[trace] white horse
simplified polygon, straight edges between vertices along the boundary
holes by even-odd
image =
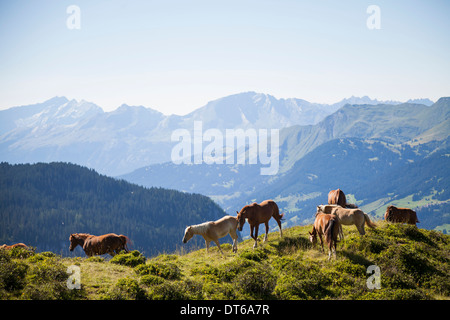
[[[238,221],[236,217],[231,216],[227,215],[216,221],[211,221],[196,225],[189,226],[185,229],[185,233],[182,241],[185,243],[193,237],[193,235],[198,234],[202,236],[205,240],[207,252],[209,252],[209,245],[211,241],[215,242],[221,254],[223,254],[218,239],[224,237],[229,234],[233,240],[233,252],[237,252],[237,241],[238,237],[236,232]]]

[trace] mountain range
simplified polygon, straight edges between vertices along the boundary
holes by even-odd
[[[351,103],[378,104],[383,102],[365,97],[360,98],[352,97],[331,105],[314,103],[299,99],[277,99],[271,95],[252,92],[246,92],[218,99],[184,116],[174,115],[165,115],[155,110],[141,106],[129,106],[125,104],[113,111],[107,112],[93,103],[85,101],[69,100],[64,97],[55,97],[44,102],[26,106],[15,107],[0,111],[0,160],[12,163],[29,163],[59,161],[65,161],[87,166],[111,177],[127,173],[144,166],[171,161],[171,151],[174,145],[170,138],[173,131],[182,128],[192,131],[194,121],[202,121],[203,129],[215,128],[221,130],[239,128],[249,128],[280,129],[296,125],[314,125],[346,104]],[[426,99],[427,104],[433,103]]]

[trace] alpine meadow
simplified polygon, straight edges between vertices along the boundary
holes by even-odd
[[[289,317],[378,317],[391,316],[393,311],[408,320],[419,313],[448,314],[450,280],[450,1],[434,0],[421,1],[245,0],[209,1],[153,0],[0,1],[0,303],[4,312],[22,318],[56,314],[61,318],[71,315],[108,318],[141,313],[148,318],[247,318],[252,316],[282,320]]]

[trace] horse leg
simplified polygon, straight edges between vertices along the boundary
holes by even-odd
[[[318,234],[320,240],[322,251],[323,253],[324,251],[323,240],[322,235],[323,234],[319,233]]]
[[[223,256],[223,253],[221,249],[220,244],[218,240],[213,240],[216,244],[218,248],[218,249]]]
[[[237,251],[237,239],[233,239],[233,244],[232,249],[235,254]]]
[[[277,223],[279,227],[280,237],[283,237],[282,232],[281,220],[280,219],[276,219]]]
[[[264,239],[264,242],[266,242],[268,238],[269,227],[268,222],[265,222],[265,226],[266,232]]]
[[[337,242],[338,241],[334,240],[334,256],[336,260],[336,252],[337,246]]]
[[[205,240],[206,250],[208,254],[209,252],[209,248],[210,242],[211,241]]]
[[[357,225],[357,228],[361,236],[365,235],[364,220],[363,219],[362,225],[361,223],[358,227]]]
[[[253,248],[256,248],[257,247],[258,235],[259,226],[258,224],[254,226],[255,230],[255,236],[254,234],[253,238],[255,241]]]
[[[231,230],[233,231],[230,231],[230,235],[233,240],[233,244],[232,249],[235,254],[237,251],[237,240],[238,238],[235,230]]]

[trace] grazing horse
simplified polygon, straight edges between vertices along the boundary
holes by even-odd
[[[355,225],[360,234],[361,235],[365,235],[365,231],[364,226],[366,224],[373,229],[377,226],[370,219],[368,215],[359,209],[347,209],[342,207],[338,205],[321,205],[317,207],[317,213],[333,214],[338,216],[342,225]]]
[[[185,229],[185,233],[182,241],[185,243],[193,237],[193,235],[197,234],[202,235],[205,241],[207,252],[209,252],[209,245],[211,241],[215,242],[221,254],[223,254],[218,239],[224,237],[229,233],[233,241],[233,252],[237,252],[237,241],[238,237],[236,231],[237,226],[238,222],[236,217],[227,215],[216,221],[211,221],[196,225],[189,226]]]
[[[69,251],[73,251],[77,245],[80,245],[83,249],[87,256],[100,255],[108,253],[112,256],[119,253],[122,249],[123,250],[128,253],[127,243],[130,243],[130,239],[123,235],[118,235],[111,233],[99,236],[92,235],[84,233],[77,233],[75,234],[71,234],[69,239],[70,243]]]
[[[328,204],[332,205],[333,204],[339,205],[344,208],[348,208],[355,209],[359,207],[355,204],[350,204],[346,202],[346,197],[343,191],[339,189],[335,190],[331,190],[328,195]]]
[[[347,204],[346,201],[346,197],[343,191],[339,189],[335,190],[331,190],[328,195],[328,204],[335,204],[339,205],[344,208],[345,208]]]
[[[416,212],[408,208],[398,208],[392,205],[387,207],[384,217],[386,221],[391,222],[406,223],[414,225],[419,222]]]
[[[277,222],[279,227],[280,233],[281,238],[282,234],[281,220],[283,219],[284,213],[280,214],[279,209],[276,203],[272,200],[265,200],[259,204],[257,203],[252,203],[251,205],[247,205],[242,208],[240,212],[237,212],[238,226],[238,230],[241,232],[246,218],[250,226],[250,235],[255,241],[253,248],[257,248],[257,240],[258,234],[259,224],[264,223],[266,228],[266,232],[264,242],[266,241],[268,237],[269,227],[268,222],[272,216]],[[255,229],[255,235],[253,232]]]
[[[27,246],[23,243],[18,243],[11,245],[7,245],[5,244],[1,246],[0,245],[0,249],[9,250],[15,248],[22,248],[29,249],[28,246]]]
[[[334,246],[334,256],[336,257],[337,236],[340,233],[341,227],[340,219],[335,215],[326,214],[322,213],[318,213],[315,220],[312,231],[309,232],[310,236],[310,240],[313,245],[317,244],[317,236],[318,234],[322,247],[322,251],[324,251],[322,235],[325,235],[325,239],[329,250],[328,259],[329,261],[332,253],[332,249]]]

